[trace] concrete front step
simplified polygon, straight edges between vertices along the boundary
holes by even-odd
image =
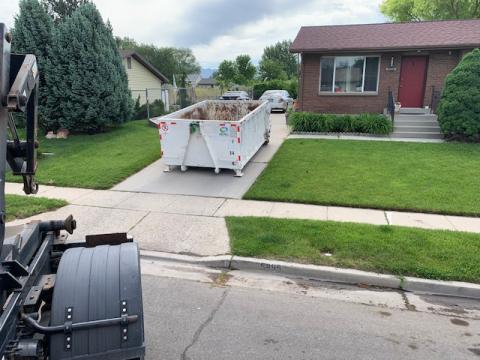
[[[435,127],[439,127],[439,125],[437,121],[423,120],[399,120],[395,119],[394,124],[396,126],[418,126]]]
[[[444,138],[443,134],[442,134],[438,132],[400,132],[396,131],[390,136],[393,138],[408,138],[429,139],[442,139]]]
[[[395,121],[437,121],[438,117],[434,114],[397,114],[395,117]]]
[[[440,133],[440,128],[438,125],[430,126],[421,126],[403,125],[399,125],[395,124],[394,128],[394,132],[410,132],[415,133],[413,132],[426,133]]]
[[[402,114],[430,114],[431,109],[419,108],[413,108],[401,107],[399,113]]]

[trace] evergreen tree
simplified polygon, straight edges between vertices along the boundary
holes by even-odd
[[[444,89],[438,109],[438,120],[443,133],[449,138],[470,140],[471,141],[480,141],[480,49],[476,49],[466,55],[454,70],[447,76]]]
[[[46,81],[49,95],[47,101],[47,130],[55,130],[59,128],[65,128],[75,132],[82,132],[93,133],[102,131],[113,125],[121,123],[129,119],[133,108],[133,103],[128,86],[128,79],[114,38],[110,27],[104,23],[100,14],[94,4],[88,3],[79,7],[72,15],[56,26],[47,64]]]
[[[48,48],[52,42],[53,24],[52,20],[45,10],[37,0],[21,0],[19,3],[19,13],[15,18],[14,27],[12,30],[13,39],[12,46],[12,51],[16,53],[33,54],[36,56],[40,74],[39,113],[39,121],[43,126],[44,118],[43,116],[44,106],[46,102],[47,94],[45,90],[45,65],[48,55]]]

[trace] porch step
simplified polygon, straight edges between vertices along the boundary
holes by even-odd
[[[435,127],[439,127],[439,125],[437,121],[431,120],[432,121],[426,120],[411,120],[395,119],[394,124],[395,122],[395,126],[416,126]]]
[[[413,108],[401,107],[399,111],[400,114],[429,114],[431,113],[430,109],[420,108]]]
[[[428,139],[443,139],[444,137],[442,133],[436,132],[399,132],[395,131],[391,136],[393,138],[407,138]]]
[[[394,128],[394,132],[410,132],[415,133],[413,132],[424,133],[439,133],[441,132],[440,128],[437,123],[431,126],[413,125],[411,125],[395,124]]]
[[[398,122],[405,121],[433,121],[437,122],[438,117],[434,114],[397,114],[395,117],[395,122],[400,121]]]

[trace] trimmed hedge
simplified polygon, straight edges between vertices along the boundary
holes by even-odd
[[[383,135],[390,134],[393,130],[392,122],[385,115],[375,114],[345,115],[326,114],[303,112],[289,112],[288,121],[293,130],[297,132],[305,132],[326,133],[330,132],[339,133],[355,133],[378,134]]]
[[[447,76],[445,86],[438,109],[438,120],[442,131],[447,138],[460,140],[475,141],[480,141],[480,49],[476,49],[466,55],[455,69]]]
[[[254,99],[259,99],[264,92],[268,90],[285,90],[289,92],[290,96],[294,99],[296,99],[298,94],[298,80],[293,79],[291,80],[274,80],[266,81],[258,83],[253,86],[253,93]]]

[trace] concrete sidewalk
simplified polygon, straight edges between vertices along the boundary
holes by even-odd
[[[10,225],[25,223],[33,219],[63,218],[72,213],[78,221],[78,228],[71,240],[82,240],[85,235],[109,232],[128,232],[134,236],[142,249],[147,250],[204,256],[230,253],[229,238],[224,218],[228,216],[248,216],[299,219],[324,220],[382,225],[390,225],[480,233],[480,218],[465,217],[352,208],[244,200],[194,196],[159,194],[106,190],[95,190],[41,186],[38,196],[68,200],[70,205],[50,213],[38,215],[28,219],[17,220]],[[10,194],[23,194],[21,184],[6,183],[6,192]]]

